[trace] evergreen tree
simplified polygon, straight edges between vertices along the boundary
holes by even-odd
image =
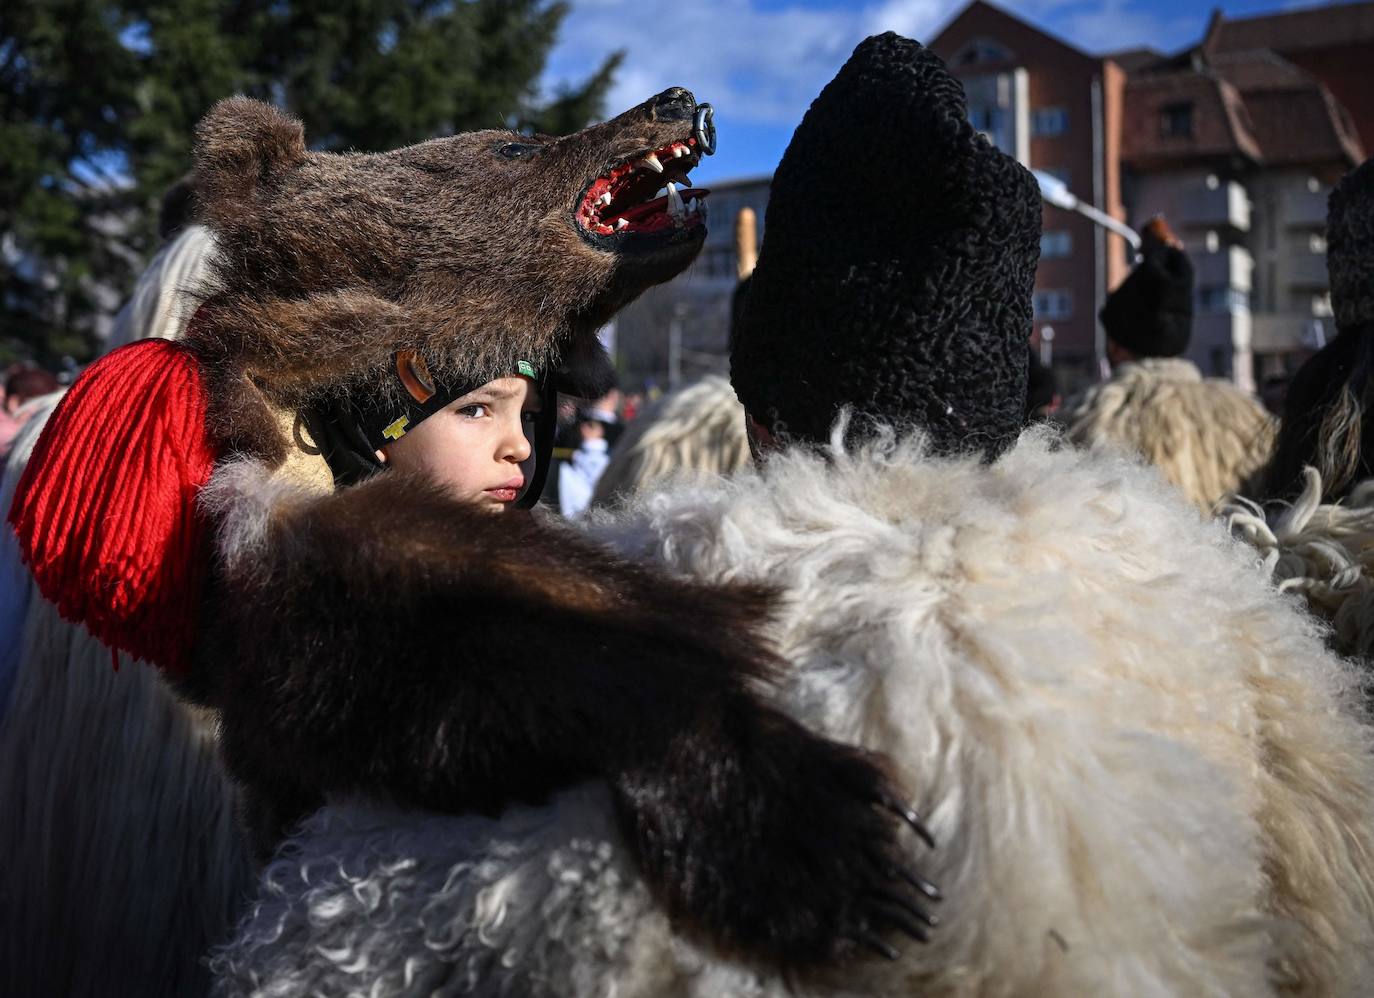
[[[189,169],[194,126],[213,101],[237,92],[278,103],[302,120],[315,149],[376,151],[468,129],[502,127],[558,133],[577,129],[596,116],[620,57],[614,55],[588,80],[540,102],[537,82],[566,11],[566,3],[533,0],[6,0],[0,6],[0,223],[6,268],[0,304],[0,356],[24,347],[47,361],[68,352],[83,359],[91,353],[99,287],[120,300],[156,246],[156,208],[165,189]]]

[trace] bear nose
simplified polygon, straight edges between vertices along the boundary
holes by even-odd
[[[665,120],[691,120],[697,107],[693,94],[687,89],[680,87],[671,87],[650,100],[654,119]]]

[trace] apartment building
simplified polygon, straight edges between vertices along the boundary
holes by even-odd
[[[736,284],[735,221],[742,208],[753,209],[756,227],[756,246],[762,240],[771,176],[710,183],[708,234],[701,252],[691,267],[669,283],[650,289],[617,316],[615,362],[626,384],[635,387],[651,382],[667,390],[690,382],[706,374],[728,372],[728,336],[730,303]]]
[[[1374,88],[1371,84],[1371,58],[1374,54],[1374,3],[1328,3],[1296,10],[1241,18],[1228,18],[1216,10],[1196,51],[1208,62],[1224,61],[1224,57],[1270,51],[1320,81],[1348,116],[1365,150],[1374,150]]]
[[[1144,48],[1092,57],[981,0],[974,0],[930,43],[966,84],[972,121],[1027,165],[1059,177],[1081,199],[1136,227],[1162,212],[1182,237],[1196,269],[1195,324],[1189,355],[1207,374],[1232,378],[1244,388],[1289,369],[1332,334],[1325,267],[1325,203],[1332,183],[1366,155],[1362,134],[1374,136],[1374,87],[1368,83],[1374,59],[1374,3],[1334,5],[1239,20],[1215,12],[1200,43],[1172,56]],[[1115,287],[1127,269],[1121,241],[1079,217],[1045,206],[1042,260],[1036,283],[1035,339],[1054,329],[1054,359],[1061,383],[1078,379],[1089,343],[1099,359],[1103,336],[1095,320],[1104,289]]]
[[[1179,55],[1139,66],[1128,78],[1123,146],[1124,197],[1136,222],[1162,211],[1184,238],[1198,278],[1192,357],[1207,374],[1230,377],[1244,388],[1288,372],[1333,334],[1325,260],[1326,201],[1332,184],[1366,156],[1353,118],[1325,82],[1272,48],[1242,48],[1244,37],[1262,37],[1258,27],[1277,20],[1301,36],[1303,24],[1321,24],[1314,10],[1295,20],[1292,14],[1229,23],[1215,16],[1202,44]],[[1366,39],[1352,42],[1374,60],[1374,23]],[[1350,5],[1358,23],[1374,4]]]
[[[1230,377],[1247,389],[1291,370],[1333,333],[1325,263],[1326,199],[1332,184],[1374,148],[1374,2],[1334,4],[1239,19],[1213,14],[1199,42],[1171,55],[1146,47],[1104,54],[1089,54],[983,0],[973,0],[928,42],[966,87],[970,120],[1004,151],[1063,182],[1082,201],[1137,228],[1161,212],[1184,240],[1196,271],[1195,324],[1190,356],[1207,374]],[[683,380],[708,369],[723,369],[729,301],[734,285],[733,220],[740,207],[754,208],[762,231],[769,183],[766,177],[712,185],[712,227],[701,258],[684,276],[646,295],[621,316],[621,365],[633,379],[653,370]],[[1062,390],[1100,377],[1105,343],[1096,316],[1106,296],[1128,273],[1131,253],[1124,241],[1078,214],[1045,205],[1031,340],[1050,355]]]
[[[974,0],[928,43],[966,87],[970,121],[1006,152],[1065,183],[1076,196],[1122,221],[1127,216],[1121,198],[1120,151],[1126,72],[1111,60],[1091,56],[982,0]],[[1034,300],[1033,343],[1050,340],[1048,350],[1063,387],[1095,378],[1105,346],[1095,317],[1106,295],[1128,273],[1127,244],[1081,215],[1046,205]]]

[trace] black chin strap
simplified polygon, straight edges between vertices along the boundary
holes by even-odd
[[[301,417],[330,469],[336,489],[357,485],[385,469],[385,464],[379,460],[360,429],[351,409],[345,400],[334,400],[326,407],[301,410]]]
[[[533,475],[525,490],[515,504],[517,508],[528,509],[536,505],[542,494],[552,462],[552,456],[557,429],[558,407],[557,379],[551,373],[546,373],[539,382],[537,388],[541,398],[541,407],[535,422],[535,432],[533,444],[535,462]]]

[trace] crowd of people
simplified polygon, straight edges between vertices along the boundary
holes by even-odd
[[[217,104],[197,132],[194,215],[178,220],[118,323],[121,343],[63,391],[30,368],[6,376],[0,588],[0,990],[7,994],[1054,995],[1365,995],[1374,990],[1374,661],[1374,160],[1349,173],[1332,194],[1327,242],[1338,335],[1295,376],[1282,418],[1190,364],[1192,265],[1163,218],[1147,225],[1140,260],[1103,308],[1112,378],[1061,401],[1028,348],[1042,206],[1033,176],[969,125],[962,86],[927,48],[891,33],[865,40],[807,112],[773,178],[766,240],[732,307],[730,371],[645,403],[615,389],[594,330],[633,296],[687,268],[705,236],[701,214],[652,191],[716,150],[711,108],[680,87],[560,140],[478,132],[366,157],[310,152],[300,123],[245,97]],[[474,239],[463,207],[479,197],[492,230]]]
[[[6,458],[20,429],[32,416],[34,408],[30,403],[39,398],[59,390],[60,385],[55,375],[35,365],[27,364],[13,364],[0,374],[0,460]]]

